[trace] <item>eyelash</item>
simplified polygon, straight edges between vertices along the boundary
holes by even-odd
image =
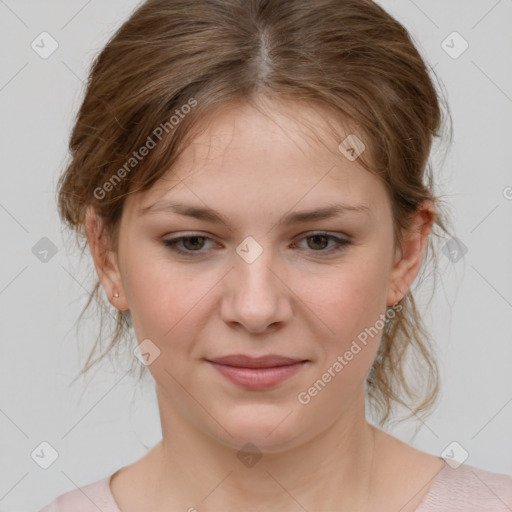
[[[177,254],[185,256],[195,257],[194,253],[201,254],[200,250],[197,251],[183,250],[177,247],[178,243],[185,239],[196,238],[201,238],[207,240],[211,240],[209,237],[198,234],[189,234],[189,235],[168,239],[163,241],[164,245]],[[329,255],[345,250],[351,243],[349,240],[337,237],[324,232],[317,232],[303,237],[303,239],[311,238],[317,236],[323,236],[335,242],[335,247],[328,250],[320,250],[318,251],[310,250],[314,253],[321,253]]]

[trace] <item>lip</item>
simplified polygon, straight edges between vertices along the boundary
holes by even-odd
[[[259,357],[253,357],[239,354],[222,357],[207,361],[226,378],[235,384],[248,389],[268,389],[277,385],[297,373],[305,364],[307,360],[286,357],[273,354]]]
[[[290,365],[304,361],[303,359],[286,357],[274,354],[270,354],[258,357],[254,357],[242,354],[235,354],[208,360],[211,362],[234,367],[253,368],[265,368]]]

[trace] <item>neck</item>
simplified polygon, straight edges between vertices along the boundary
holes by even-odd
[[[370,492],[370,483],[374,473],[373,462],[375,438],[375,429],[366,420],[364,406],[364,395],[353,401],[354,405],[342,413],[330,426],[308,441],[283,451],[266,452],[243,458],[239,451],[244,442],[235,447],[228,446],[208,435],[189,422],[176,410],[163,391],[158,393],[163,439],[154,449],[157,487],[160,494],[158,501],[166,506],[179,506],[192,511],[196,508],[202,512],[221,510],[228,512],[240,510],[240,504],[250,503],[253,510],[271,510],[296,511],[302,506],[305,510],[363,509]],[[287,421],[293,421],[292,414]]]

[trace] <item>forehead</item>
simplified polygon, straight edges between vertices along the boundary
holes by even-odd
[[[305,104],[280,102],[264,104],[263,111],[248,104],[232,106],[203,121],[201,130],[166,174],[146,193],[128,199],[137,203],[139,211],[161,200],[187,198],[219,209],[229,205],[260,204],[262,208],[270,204],[280,203],[285,210],[300,202],[301,207],[315,206],[317,202],[375,203],[382,199],[383,187],[378,178],[363,168],[357,160],[351,161],[337,148],[347,135],[339,126],[336,131],[330,130],[326,120],[334,127],[337,121],[327,108]]]
[[[246,167],[253,163],[260,163],[261,174],[269,166],[271,171],[285,167],[289,167],[288,163],[295,165],[299,171],[306,167],[313,172],[340,159],[339,143],[346,137],[333,113],[324,106],[301,102],[264,100],[261,104],[253,105],[246,103],[234,105],[204,120],[200,132],[185,151],[183,157],[174,169],[184,171],[189,163],[191,170],[198,170],[195,159],[200,166],[206,161],[208,169],[215,166],[216,161],[222,160],[223,164],[234,163],[238,160],[243,160]],[[358,167],[356,163],[345,167],[349,170]],[[311,161],[317,163],[311,167]]]

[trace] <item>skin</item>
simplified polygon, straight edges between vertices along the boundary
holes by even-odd
[[[298,394],[309,389],[365,329],[375,325],[381,314],[403,297],[419,271],[425,244],[434,220],[434,206],[427,201],[413,218],[415,229],[407,233],[401,248],[394,247],[390,201],[379,179],[337,151],[340,140],[328,139],[323,122],[330,113],[319,108],[281,102],[271,105],[269,116],[247,105],[231,106],[209,122],[172,168],[149,192],[128,195],[121,220],[118,251],[109,251],[99,235],[101,223],[89,208],[86,225],[92,256],[105,292],[117,309],[130,310],[137,340],[150,339],[161,353],[148,367],[155,381],[162,428],[162,440],[141,459],[115,473],[109,485],[122,512],[171,510],[232,511],[243,509],[252,511],[347,510],[414,511],[445,462],[414,448],[370,425],[365,418],[364,384],[376,354],[382,331],[372,338],[324,388],[306,404],[299,403]],[[256,355],[272,353],[309,360],[298,373],[269,390],[247,390],[228,381],[204,360],[236,353]],[[369,215],[349,213],[341,216],[288,226],[278,224],[281,217],[289,212],[320,208],[331,202],[368,205]],[[141,209],[170,200],[215,209],[225,217],[225,223],[216,224],[156,208],[142,215]],[[247,236],[253,237],[264,251],[249,264],[235,250]],[[237,452],[250,441],[263,456],[250,468],[237,459]],[[163,240],[191,234],[210,238],[182,241],[177,247],[195,254],[181,257],[164,245]],[[311,239],[311,232],[324,232],[352,242],[337,252],[328,251],[336,245],[331,239]],[[317,139],[296,119],[298,112],[324,137]]]

